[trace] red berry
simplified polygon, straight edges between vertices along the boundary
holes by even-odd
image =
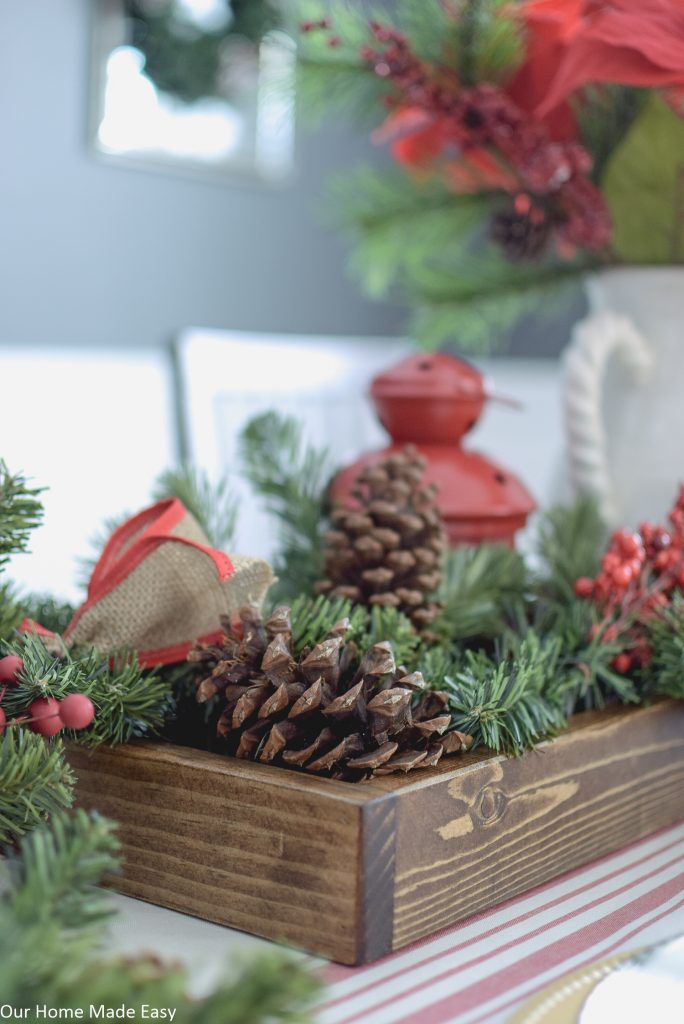
[[[91,724],[95,716],[95,708],[91,700],[83,694],[73,693],[64,698],[59,705],[59,714],[62,722],[67,728],[77,730],[83,729]]]
[[[24,666],[23,660],[19,656],[13,655],[9,655],[0,659],[0,684],[6,684],[13,685],[17,683],[17,676],[23,670]]]
[[[588,577],[581,577],[576,580],[574,586],[575,594],[580,597],[585,598],[592,596],[594,589],[594,583],[592,579]]]
[[[31,730],[45,737],[52,737],[62,730],[63,723],[59,713],[60,706],[58,701],[53,697],[35,699],[27,710],[32,720],[28,723]]]
[[[602,643],[608,644],[613,643],[617,640],[618,636],[618,631],[616,625],[609,625],[605,630],[603,634],[601,639]]]
[[[613,570],[612,574],[612,578],[615,585],[621,588],[626,588],[632,580],[633,575],[631,567],[627,562]]]
[[[602,567],[606,572],[611,573],[621,565],[621,560],[618,554],[613,551],[609,551],[602,557]]]
[[[2,708],[0,706],[0,735],[5,731],[6,715]]]
[[[614,658],[611,663],[613,668],[619,673],[624,675],[631,669],[631,656],[625,653],[621,653]]]
[[[639,548],[639,543],[637,538],[626,530],[620,530],[615,533],[613,537],[613,542],[626,557],[630,558],[635,556]]]

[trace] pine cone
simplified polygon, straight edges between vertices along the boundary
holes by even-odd
[[[501,246],[507,258],[515,262],[525,260],[533,260],[541,256],[546,249],[554,226],[553,219],[543,207],[529,200],[527,196],[518,197],[510,206],[494,215],[490,229],[492,239]]]
[[[238,623],[227,624],[223,644],[197,647],[189,656],[190,661],[205,663],[212,672],[197,684],[197,698],[200,703],[219,696],[222,702],[216,733],[225,740],[228,752],[240,758],[280,765],[352,781],[383,774],[436,765],[443,754],[469,749],[473,739],[457,731],[447,732],[451,723],[445,692],[428,690],[421,674],[397,668],[390,642],[377,643],[361,655],[354,643],[345,640],[350,620],[341,620],[319,644],[294,656],[288,608],[278,608],[265,624],[252,608],[240,610]]]
[[[332,513],[333,528],[326,536],[325,567],[326,578],[315,585],[316,592],[332,597],[344,597],[363,604],[396,607],[410,618],[418,629],[422,629],[439,614],[439,606],[429,597],[441,583],[440,564],[446,541],[441,516],[435,503],[436,486],[420,486],[426,463],[411,445],[362,471],[352,495],[359,501],[356,510],[339,506]]]

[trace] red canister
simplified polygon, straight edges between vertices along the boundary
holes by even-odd
[[[350,492],[361,469],[410,443],[414,443],[427,460],[426,482],[434,482],[439,486],[438,501],[451,545],[497,542],[513,545],[515,532],[523,527],[536,505],[526,488],[512,473],[478,453],[461,448],[461,441],[477,422],[489,397],[482,375],[468,362],[444,353],[411,356],[374,378],[370,391],[380,421],[393,441],[386,449],[365,455],[338,474],[333,484],[332,495],[335,500],[351,502]]]

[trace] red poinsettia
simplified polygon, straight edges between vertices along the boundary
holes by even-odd
[[[519,14],[525,26],[526,44],[525,60],[505,90],[520,108],[531,115],[537,113],[539,108],[546,100],[564,54],[568,40],[579,24],[584,0],[531,0],[519,8]],[[569,103],[562,101],[546,108],[543,118],[544,123],[552,138],[557,140],[577,138],[577,125]]]
[[[649,88],[671,89],[679,96],[684,85],[684,3],[680,0],[532,0],[524,5],[523,13],[530,35],[530,47],[543,46],[543,40],[551,41],[546,63],[540,65],[540,74],[556,61],[556,72],[550,77],[548,92],[538,108],[539,116],[546,116],[571,95],[590,83],[610,83]]]

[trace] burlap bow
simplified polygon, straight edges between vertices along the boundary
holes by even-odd
[[[67,646],[89,645],[106,654],[126,650],[138,652],[140,663],[147,667],[183,661],[194,641],[213,642],[221,636],[220,618],[247,604],[259,606],[274,577],[270,565],[261,559],[225,554],[212,548],[198,523],[178,499],[168,499],[144,510],[117,529],[108,542],[91,577],[86,601],[76,613],[63,636]]]

